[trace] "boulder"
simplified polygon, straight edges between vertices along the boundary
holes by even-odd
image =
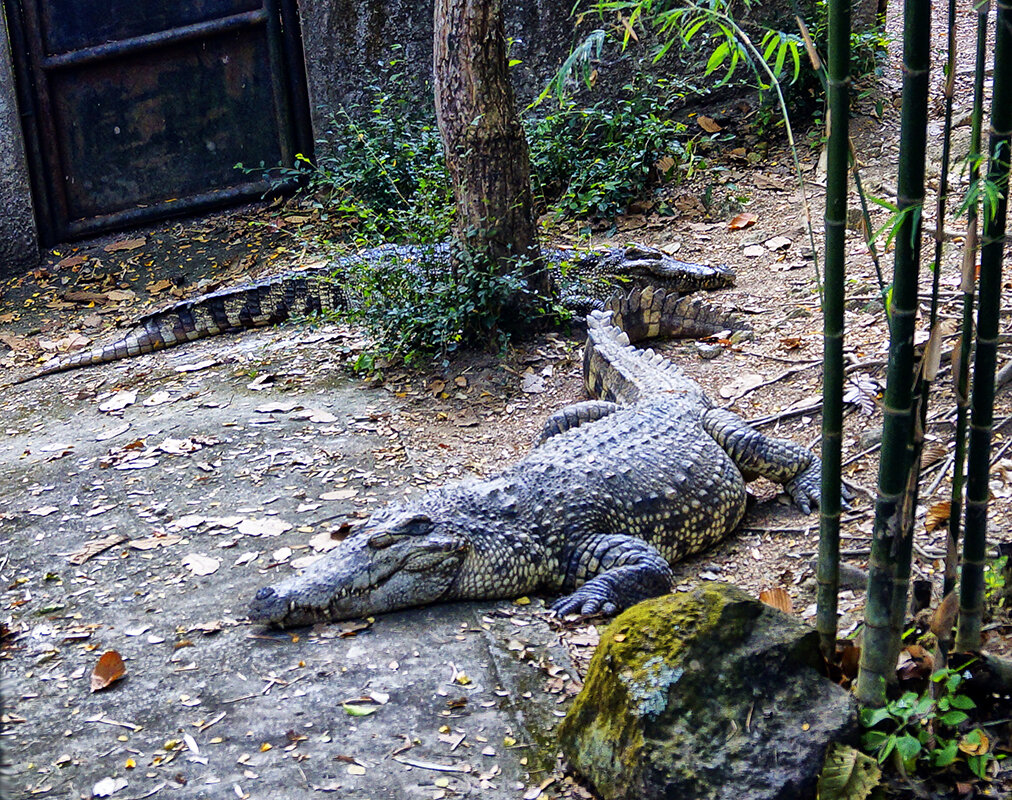
[[[830,741],[851,741],[857,737],[857,706],[850,694],[821,675],[817,633],[792,617],[759,602],[733,586],[708,582],[695,590],[652,599],[625,611],[604,632],[580,693],[559,729],[561,747],[572,768],[584,776],[605,800],[665,798],[758,800],[814,797],[816,781]]]

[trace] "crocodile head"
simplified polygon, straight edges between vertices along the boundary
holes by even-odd
[[[664,285],[679,292],[686,292],[724,288],[733,285],[736,277],[734,270],[725,265],[711,265],[682,261],[656,248],[639,245],[632,245],[621,251],[621,256],[613,267],[615,274],[645,285]]]
[[[470,540],[464,532],[450,521],[435,521],[426,513],[393,508],[379,512],[328,554],[311,565],[302,573],[259,590],[250,604],[250,619],[279,627],[304,625],[316,622],[361,617],[455,598],[453,591],[456,579],[471,547]]]

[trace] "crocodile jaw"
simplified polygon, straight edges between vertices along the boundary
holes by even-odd
[[[334,550],[308,567],[304,572],[259,590],[251,601],[249,612],[250,619],[280,628],[373,615],[454,598],[453,586],[470,547],[466,538],[458,534],[439,530],[411,537],[380,548],[375,547],[375,532],[366,530],[345,540]]]

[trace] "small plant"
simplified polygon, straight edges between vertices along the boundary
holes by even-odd
[[[960,733],[959,729],[971,719],[968,713],[977,707],[974,701],[960,691],[969,674],[966,670],[968,664],[957,670],[951,669],[938,670],[930,679],[939,686],[940,695],[936,700],[929,689],[921,696],[910,690],[881,708],[863,709],[860,713],[861,725],[867,729],[862,738],[862,747],[882,764],[892,757],[903,771],[909,774],[920,768],[941,769],[953,765],[962,757],[970,771],[980,779],[988,779],[989,764],[1003,757],[992,754],[987,734],[979,727]]]
[[[535,185],[558,216],[608,218],[624,212],[632,201],[646,196],[654,186],[667,182],[677,183],[692,176],[703,164],[686,124],[673,118],[686,96],[697,89],[678,80],[641,73],[625,86],[621,97],[583,106],[569,99],[562,99],[557,108],[539,118],[528,116],[526,122]]]
[[[1004,602],[1006,584],[1005,577],[1005,569],[1009,556],[1001,556],[993,560],[987,562],[984,569],[985,595],[988,601],[1000,604]]]
[[[408,263],[389,261],[379,266],[363,261],[351,267],[350,283],[356,287],[362,301],[343,315],[363,325],[376,338],[376,348],[357,359],[356,369],[372,371],[378,357],[402,359],[410,367],[438,357],[445,365],[450,354],[461,348],[480,344],[503,348],[514,331],[503,326],[504,320],[521,318],[518,314],[505,314],[504,309],[519,305],[525,308],[524,324],[529,326],[531,317],[553,313],[554,308],[541,308],[537,304],[546,302],[530,296],[517,270],[499,274],[488,262],[461,248],[454,256],[454,268],[448,270],[445,257]]]

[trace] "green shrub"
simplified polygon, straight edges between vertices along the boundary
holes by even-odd
[[[344,316],[363,325],[377,341],[377,346],[358,360],[356,367],[371,371],[377,356],[403,359],[406,364],[414,365],[436,357],[447,363],[448,356],[459,349],[470,346],[503,347],[515,331],[505,326],[509,320],[521,320],[528,329],[533,319],[556,311],[543,300],[531,297],[520,276],[520,271],[498,275],[489,263],[462,249],[455,252],[454,269],[448,269],[445,254],[428,261],[387,263],[380,267],[362,261],[351,268],[350,278],[361,300]],[[518,304],[524,307],[523,316],[515,312]],[[509,306],[513,313],[503,313]]]
[[[630,203],[647,195],[652,188],[667,181],[678,181],[690,176],[703,165],[695,154],[687,126],[674,118],[674,111],[682,105],[682,98],[695,89],[672,80],[643,73],[624,88],[622,97],[601,100],[591,105],[580,105],[566,99],[542,118],[528,117],[527,128],[534,179],[538,189],[557,216],[610,218],[625,211]]]

